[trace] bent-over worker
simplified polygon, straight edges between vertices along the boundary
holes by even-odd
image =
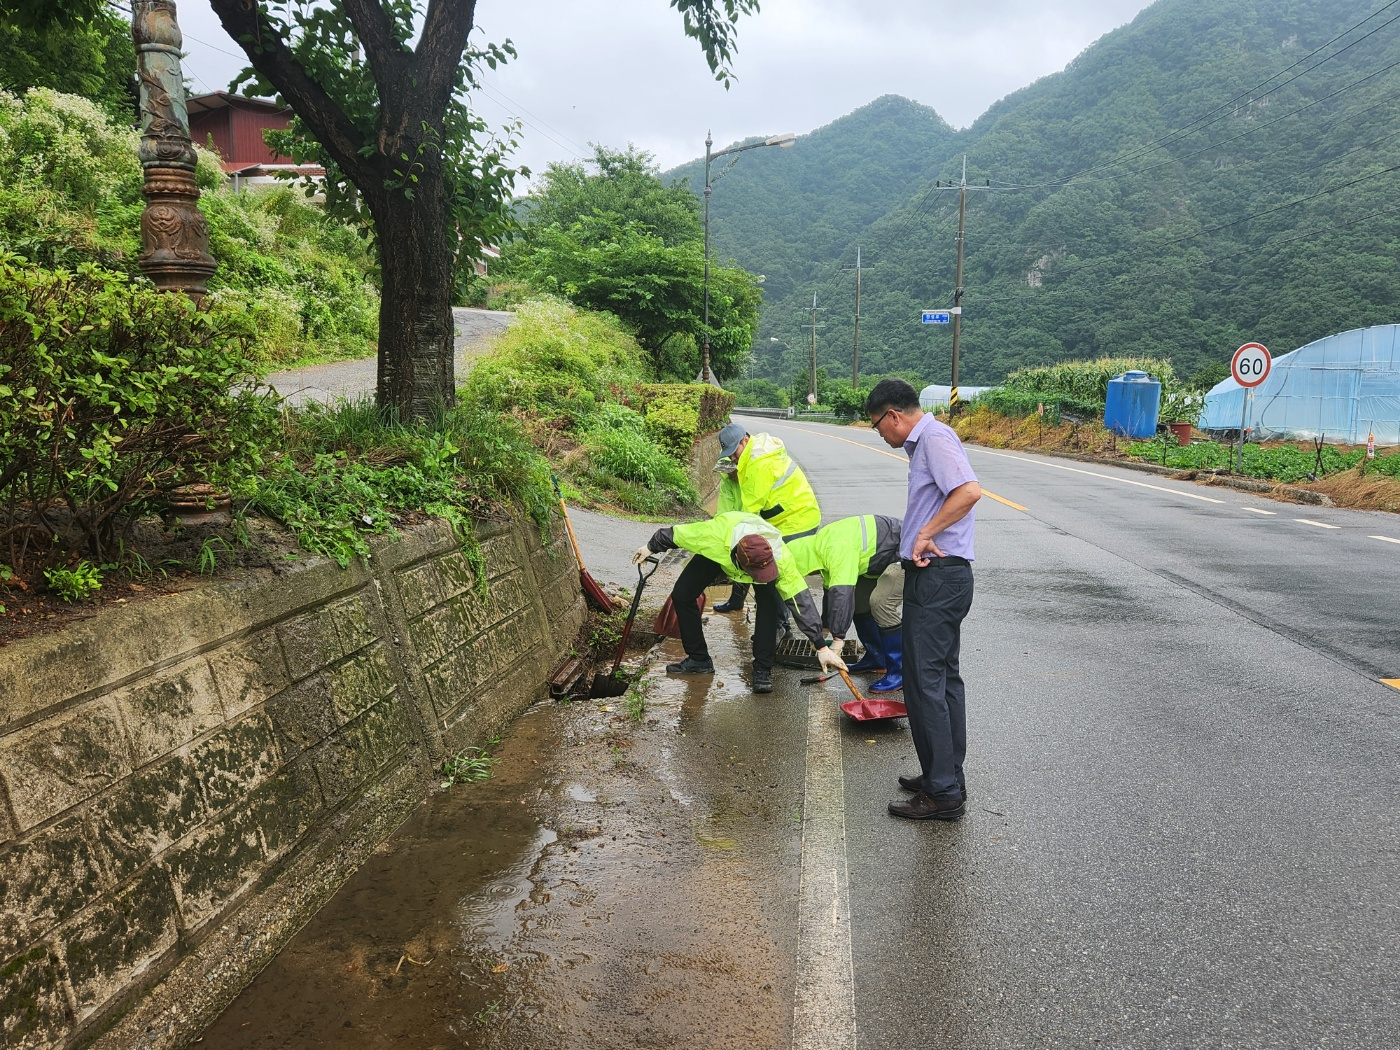
[[[770,693],[772,669],[776,653],[776,631],[779,605],[785,602],[814,646],[823,670],[845,666],[836,649],[822,635],[821,618],[804,579],[777,530],[755,514],[727,512],[705,521],[660,528],[633,556],[634,565],[666,550],[681,548],[694,555],[681,572],[670,594],[687,657],[666,667],[668,674],[713,674],[714,668],[705,638],[697,599],[706,587],[723,578],[756,585],[757,622],[753,642],[752,688],[755,693]]]
[[[873,514],[841,519],[826,525],[815,534],[790,541],[787,546],[801,575],[820,572],[826,592],[825,620],[838,648],[852,622],[866,651],[864,657],[848,669],[852,672],[879,671],[884,675],[870,686],[871,691],[884,692],[902,689],[902,595],[904,579],[900,557],[901,519]]]
[[[758,515],[776,528],[785,541],[811,534],[821,525],[821,514],[817,498],[805,474],[792,458],[781,440],[766,433],[750,435],[742,424],[731,422],[720,430],[721,456],[734,464],[734,484],[722,480],[717,511],[741,510]],[[742,609],[747,588],[736,585],[727,601],[714,606],[717,612],[734,612]],[[786,631],[787,612],[780,610]]]

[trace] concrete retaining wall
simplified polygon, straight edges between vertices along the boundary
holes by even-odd
[[[573,640],[586,615],[570,545],[556,536],[547,555],[532,526],[482,528],[480,536],[491,590],[481,599],[468,561],[444,526],[433,525],[377,546],[369,564],[345,569],[311,558],[276,579],[218,586],[149,601],[0,649],[0,1045],[7,1047],[96,1046],[118,1048],[181,1046],[220,1010],[421,800],[442,755],[484,740],[544,692],[548,670]]]

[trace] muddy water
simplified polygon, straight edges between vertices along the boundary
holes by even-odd
[[[707,625],[718,676],[668,679],[659,665],[681,655],[676,641],[659,648],[641,685],[649,707],[642,721],[629,718],[624,700],[537,706],[505,735],[493,779],[436,793],[311,922],[205,1034],[200,1047],[460,1048],[779,1047],[790,1042],[806,708],[804,690],[754,697],[747,682],[748,625],[717,615]]]

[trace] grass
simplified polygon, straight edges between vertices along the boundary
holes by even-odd
[[[491,749],[499,745],[501,738],[495,737],[483,747],[467,747],[444,759],[438,769],[444,778],[440,785],[443,790],[460,783],[476,783],[489,779],[497,759],[491,754]]]
[[[395,532],[398,524],[416,514],[431,514],[448,520],[481,581],[480,554],[474,539],[472,518],[508,516],[511,506],[520,508],[544,531],[552,526],[557,508],[550,485],[548,466],[512,418],[466,404],[442,411],[425,425],[404,424],[366,398],[285,412],[279,449],[269,453],[260,470],[250,473],[234,492],[241,503],[292,528],[303,548],[346,565],[355,557],[368,555],[371,535]]]

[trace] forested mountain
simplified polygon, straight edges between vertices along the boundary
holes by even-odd
[[[800,137],[792,147],[759,149],[712,163],[711,234],[715,258],[733,258],[750,271],[765,276],[765,296],[771,304],[806,289],[814,274],[839,256],[863,232],[921,186],[928,171],[927,149],[952,140],[955,131],[930,108],[893,95],[881,97],[832,123]],[[697,195],[704,193],[704,158],[668,171],[664,177],[687,179]],[[773,128],[770,135],[791,129]],[[715,143],[715,151],[728,144]]]
[[[751,375],[786,379],[806,362],[803,313],[816,293],[822,312],[818,356],[831,375],[850,375],[855,249],[862,247],[861,374],[908,369],[946,383],[952,340],[947,326],[920,326],[919,309],[952,305],[958,192],[934,185],[957,182],[966,155],[968,192],[961,378],[964,383],[996,382],[1011,368],[1112,353],[1167,356],[1183,376],[1254,338],[1280,354],[1333,331],[1400,320],[1400,3],[1389,0],[1160,0],[1129,25],[1103,37],[1064,69],[998,102],[970,128],[954,133],[926,108],[889,96],[799,140],[795,148],[747,153],[711,198],[716,252],[767,276],[765,312]],[[780,352],[773,335],[797,349]]]

